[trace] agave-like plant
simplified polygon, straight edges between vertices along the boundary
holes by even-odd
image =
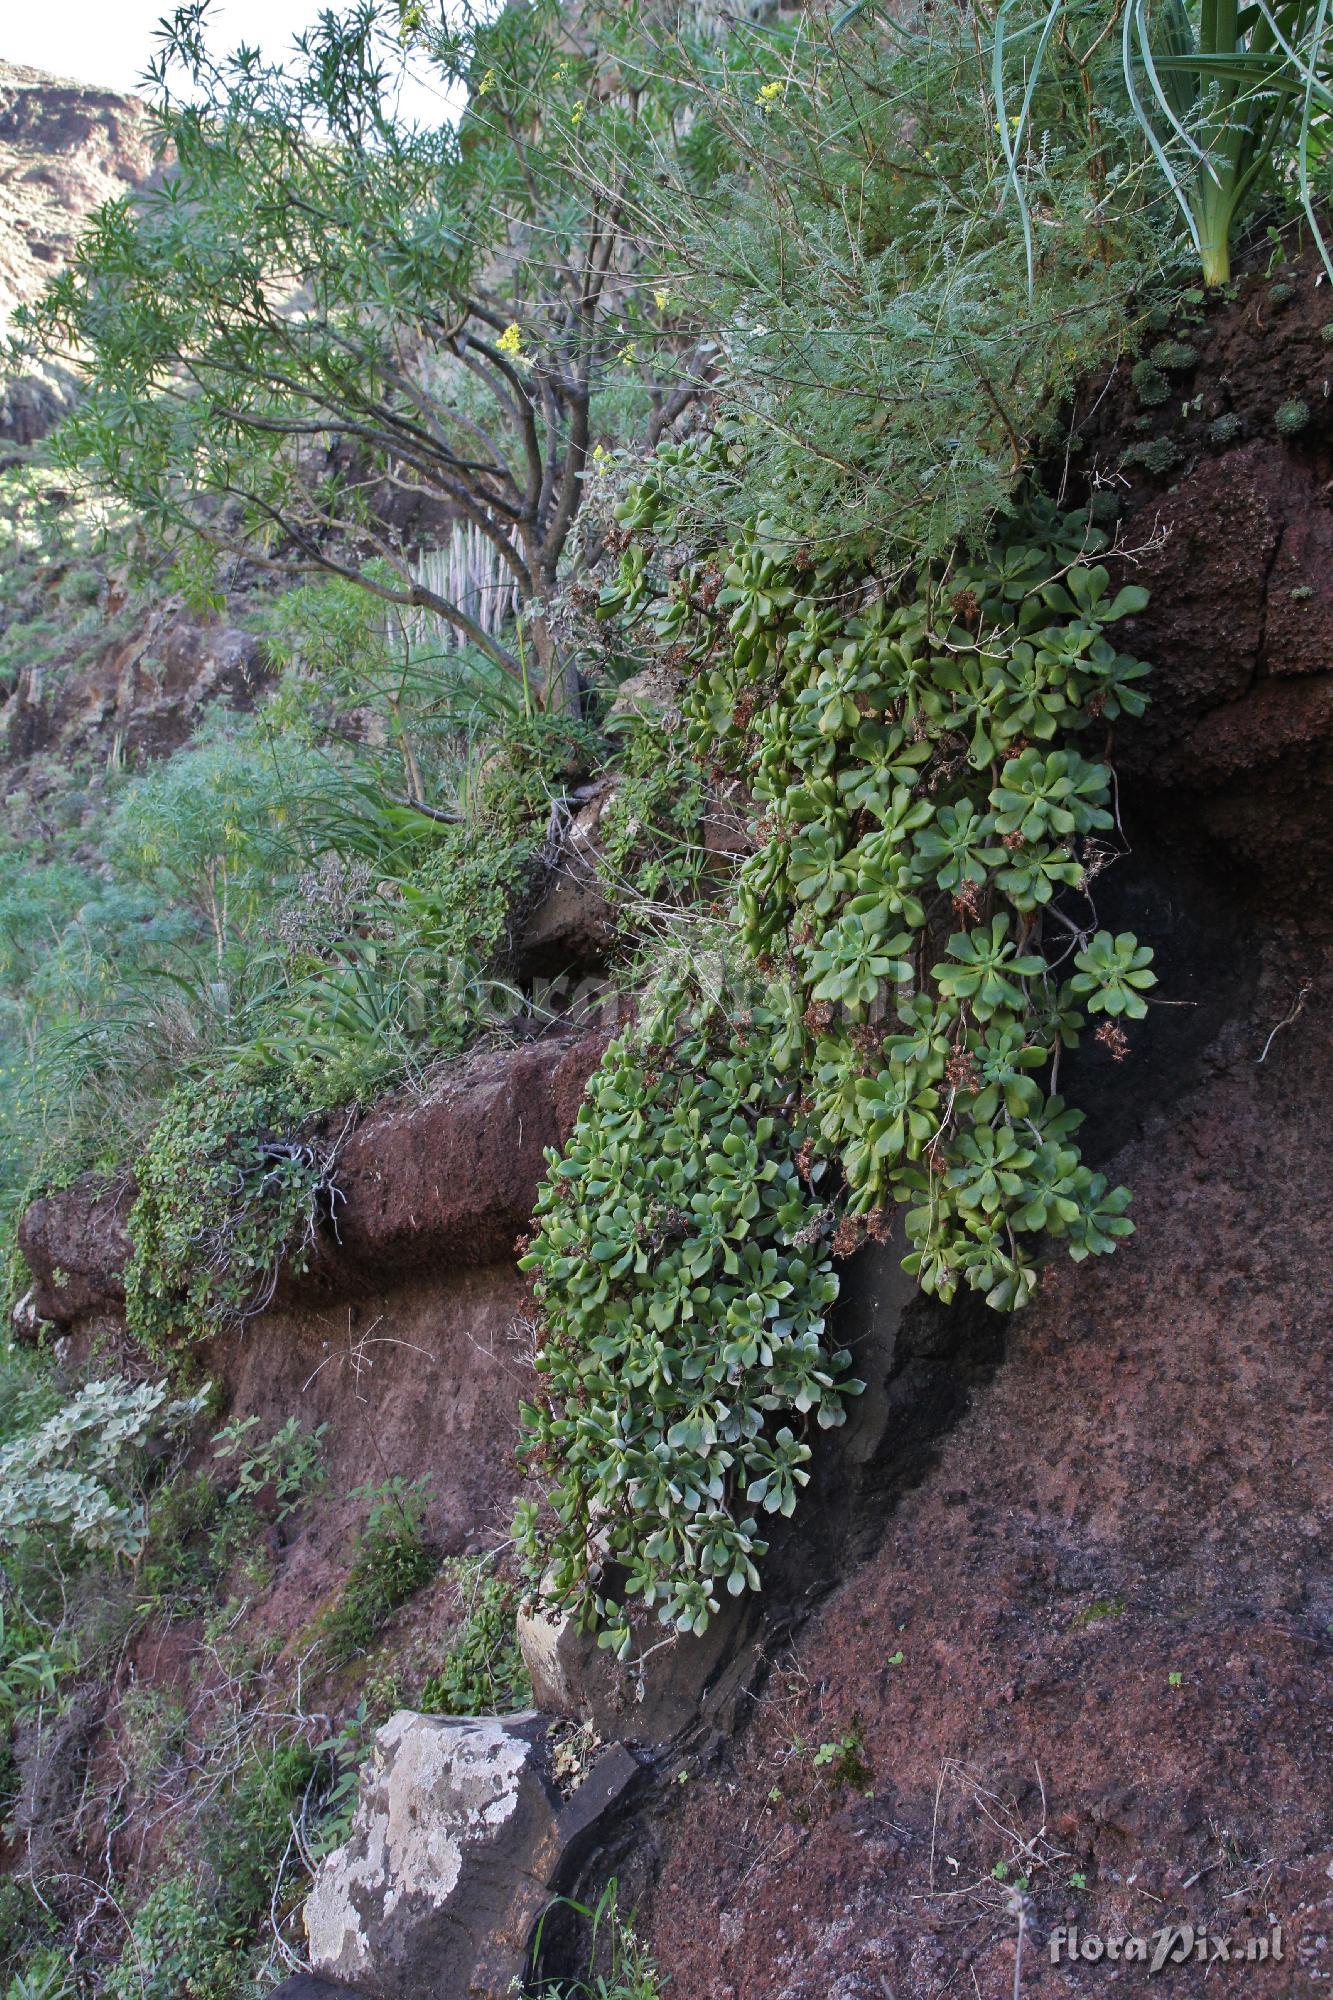
[[[1333,266],[1315,215],[1310,180],[1313,122],[1333,110],[1333,77],[1325,53],[1331,0],[1250,0],[1123,0],[1119,31],[1121,66],[1128,100],[1182,213],[1209,287],[1229,281],[1231,235],[1265,170],[1295,175],[1299,197],[1331,277]],[[992,82],[1010,184],[1020,207],[1031,280],[1034,246],[1021,169],[1034,100],[1049,43],[1078,0],[1051,0],[1046,12],[1012,27],[1013,9],[1032,0],[1001,0],[992,40]],[[1018,114],[1009,113],[1005,75],[1012,53],[1025,54],[1024,42],[1031,48]]]

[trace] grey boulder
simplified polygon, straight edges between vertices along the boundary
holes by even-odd
[[[583,1861],[596,1845],[599,1826],[638,1780],[641,1766],[623,1745],[604,1751],[572,1795],[564,1796],[553,1769],[552,1718],[531,1712],[503,1718],[453,1719],[399,1711],[377,1734],[375,1751],[363,1769],[358,1806],[349,1840],[322,1863],[304,1913],[313,1973],[387,2000],[494,2000],[525,1974],[535,1927],[552,1899],[572,1884]]]

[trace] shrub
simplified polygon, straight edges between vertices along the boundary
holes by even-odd
[[[0,1878],[0,1979],[5,1979],[17,1973],[24,1964],[31,1968],[35,1956],[40,1956],[54,1931],[53,1919],[28,1882],[7,1875]],[[7,1817],[8,1799],[0,1792],[0,1813]]]
[[[14,1973],[6,1989],[5,2000],[73,2000],[77,1990],[70,1960],[58,1951],[45,1949],[37,1952],[22,1969]]]
[[[655,903],[687,904],[697,896],[706,859],[702,823],[708,797],[706,774],[664,718],[636,716],[627,726],[617,761],[618,780],[615,792],[598,825],[598,868],[614,906],[623,907],[626,892]]]
[[[238,1460],[233,1483],[225,1501],[230,1508],[246,1508],[271,1489],[275,1518],[281,1523],[323,1480],[322,1445],[329,1426],[323,1422],[311,1433],[293,1415],[265,1441],[253,1435],[262,1421],[254,1414],[225,1426],[214,1439],[214,1458],[221,1461]]]
[[[215,1784],[190,1838],[188,1863],[177,1854],[177,1872],[160,1879],[133,1916],[130,1936],[105,1988],[109,2000],[246,2000],[268,1987],[253,1950],[255,1934],[274,1906],[280,1909],[305,1867],[292,1830],[298,1822],[314,1827],[336,1777],[335,1761],[297,1736],[252,1743],[225,1782]]]
[[[300,1267],[313,1244],[327,1182],[318,1150],[295,1139],[302,1108],[281,1085],[251,1085],[214,1078],[175,1090],[138,1165],[139,1192],[128,1221],[132,1252],[125,1274],[127,1322],[151,1353],[164,1356],[263,1309],[269,1301],[284,1256]]]
[[[223,1919],[190,1877],[176,1874],[158,1883],[135,1913],[120,1960],[107,1976],[105,1991],[108,2000],[239,2000],[248,1985],[244,1960],[229,1941]]]
[[[1085,6],[1047,58],[1026,110],[1037,139],[1023,147],[1018,175],[1042,222],[1030,272],[1004,210],[1008,168],[970,17],[946,8],[886,31],[883,10],[853,8],[807,20],[799,37],[779,38],[766,26],[739,29],[694,69],[695,146],[709,146],[720,172],[664,174],[661,194],[647,190],[660,246],[709,328],[725,327],[727,361],[717,398],[745,436],[744,462],[704,492],[688,527],[727,540],[761,516],[789,556],[859,548],[870,561],[944,557],[957,541],[981,545],[995,510],[1008,511],[1030,449],[1056,437],[1076,383],[1129,328],[1128,298],[1152,271],[1161,251],[1140,189],[1148,145],[1122,115],[1087,117],[1080,52],[1099,32]],[[1033,66],[1026,40],[1009,81]]]
[[[70,1402],[33,1431],[0,1448],[0,1539],[13,1547],[37,1535],[82,1551],[106,1551],[123,1557],[139,1554],[147,1534],[147,1510],[134,1475],[149,1440],[167,1440],[185,1431],[201,1413],[211,1391],[207,1388],[190,1397],[168,1402],[165,1383],[132,1384],[120,1377],[112,1377],[87,1384]]]
[[[476,1563],[460,1562],[455,1569],[465,1613],[464,1623],[448,1649],[440,1669],[426,1681],[419,1702],[424,1712],[467,1716],[511,1713],[530,1704],[533,1690],[515,1634],[515,1617],[519,1593],[514,1585]]]
[[[344,1665],[368,1650],[395,1612],[430,1581],[438,1570],[438,1558],[425,1536],[424,1517],[428,1494],[428,1479],[409,1484],[398,1477],[379,1486],[360,1489],[354,1497],[368,1501],[368,1519],[339,1601],[323,1620],[321,1630],[331,1664]]]
[[[762,1514],[790,1514],[809,1473],[803,1419],[838,1425],[852,1381],[849,1355],[826,1340],[825,1315],[836,1294],[824,1206],[802,1180],[796,1157],[807,1137],[794,1078],[782,1074],[794,1024],[769,1008],[752,1004],[735,1020],[679,979],[663,983],[642,1027],[613,1044],[591,1084],[569,1143],[538,1196],[534,1242],[521,1267],[532,1272],[545,1324],[536,1359],[545,1394],[523,1412],[522,1458],[549,1485],[554,1524],[530,1501],[520,1508],[518,1532],[534,1582],[559,1603],[575,1603],[603,1625],[603,1641],[625,1653],[631,1636],[623,1598],[635,1598],[678,1630],[703,1631],[724,1589],[733,1595],[758,1586]],[[625,1564],[622,1594],[598,1586],[603,1566]]]
[[[194,1616],[207,1609],[222,1573],[218,1529],[223,1525],[224,1505],[222,1493],[205,1472],[184,1473],[162,1485],[153,1496],[149,1514],[149,1532],[136,1575],[141,1603],[170,1619]]]
[[[336,783],[336,768],[305,750],[288,746],[276,757],[260,726],[209,717],[194,744],[130,780],[118,802],[105,838],[108,857],[124,875],[182,903],[204,924],[219,961],[231,941],[253,937],[261,911],[271,899],[275,885],[291,874],[296,856],[291,833]]]
[[[825,1310],[837,1293],[830,1252],[891,1231],[891,1206],[905,1208],[906,1270],[945,1301],[964,1283],[1001,1311],[1024,1305],[1037,1281],[1039,1239],[1060,1241],[1075,1259],[1111,1251],[1131,1230],[1128,1193],[1082,1163],[1074,1137],[1082,1118],[1055,1090],[1060,1059],[1093,1014],[1138,1019],[1153,979],[1146,947],[1097,929],[1087,865],[1115,829],[1110,768],[1072,747],[1081,733],[1144,710],[1146,665],[1116,648],[1109,630],[1148,601],[1136,585],[1114,591],[1087,515],[1063,517],[1039,500],[981,556],[883,582],[844,557],[802,567],[760,521],[729,548],[680,562],[671,486],[730,445],[726,438],[660,453],[656,470],[617,510],[630,539],[601,603],[694,660],[684,710],[695,754],[747,783],[761,807],[758,848],[739,872],[735,932],[750,974],[694,1013],[689,982],[665,980],[637,1030],[611,1047],[537,1202],[537,1233],[527,1256],[544,1322],[537,1360],[547,1397],[525,1413],[524,1457],[547,1483],[552,1516],[525,1502],[517,1526],[534,1587],[554,1603],[578,1606],[623,1656],[632,1642],[625,1600],[637,1597],[676,1629],[701,1631],[727,1591],[758,1587],[759,1512],[791,1512],[808,1477],[805,1421],[841,1422],[849,1358],[825,1341]],[[654,546],[671,550],[670,568],[653,567]]]
[[[308,1744],[298,1739],[258,1744],[228,1788],[215,1798],[203,1822],[201,1843],[205,1877],[212,1885],[212,1903],[224,1937],[232,1949],[246,1944],[273,1902],[281,1898],[283,1861],[296,1861],[292,1843],[292,1822],[308,1811],[313,1821],[333,1771]]]

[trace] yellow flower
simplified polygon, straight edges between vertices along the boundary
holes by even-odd
[[[493,69],[488,68],[477,87],[477,97],[485,96],[495,85],[495,75]]]
[[[757,95],[755,101],[757,105],[761,110],[766,112],[778,98],[782,96],[785,90],[785,84],[779,80],[772,80],[762,86]]]
[[[617,357],[622,364],[628,365],[632,363],[636,357],[637,345],[634,340],[629,340],[620,349]]]
[[[521,330],[517,322],[511,322],[500,336],[497,342],[498,350],[509,356],[517,358],[521,355],[522,341]]]
[[[670,290],[666,287],[660,287],[655,290],[653,295],[655,304],[659,311],[665,311],[670,300]]]
[[[570,115],[570,122],[572,126],[577,127],[581,121],[584,114],[584,104],[578,103],[572,109]]]

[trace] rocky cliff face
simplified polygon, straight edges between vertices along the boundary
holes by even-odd
[[[347,1497],[367,1476],[433,1479],[433,1534],[448,1554],[480,1549],[505,1531],[518,1478],[513,1456],[519,1397],[532,1391],[531,1338],[523,1335],[529,1295],[515,1268],[515,1242],[530,1214],[547,1148],[562,1144],[606,1037],[555,1035],[536,1043],[482,1054],[445,1073],[428,1097],[388,1103],[346,1137],[335,1170],[343,1196],[336,1230],[326,1229],[307,1273],[283,1280],[272,1307],[237,1335],[212,1342],[200,1365],[223,1385],[233,1414],[275,1427],[294,1411],[309,1430],[327,1422],[329,1489],[312,1536],[291,1548],[287,1575],[270,1596],[268,1615],[289,1630],[336,1574],[338,1548],[358,1509]],[[29,1311],[80,1345],[121,1346],[131,1184],[86,1182],[32,1204],[22,1224],[21,1243],[33,1280]]]
[[[673,2000],[929,2000],[956,1993],[1217,1992],[1234,1953],[1247,1994],[1316,1994],[1333,1968],[1330,1493],[1329,1293],[1333,1286],[1328,865],[1333,856],[1333,436],[1326,418],[1325,289],[1306,272],[1277,310],[1258,281],[1198,331],[1223,408],[1183,381],[1170,458],[1124,463],[1142,433],[1125,366],[1089,411],[1081,476],[1120,493],[1124,563],[1153,593],[1133,643],[1155,666],[1149,717],[1122,730],[1120,814],[1133,851],[1097,886],[1103,921],[1153,945],[1162,984],[1133,1054],[1083,1053],[1070,1093],[1089,1108],[1090,1152],[1135,1189],[1138,1235],[1110,1261],[1054,1267],[1030,1310],[1008,1327],[971,1302],[946,1310],[913,1298],[881,1250],[849,1269],[841,1314],[869,1389],[847,1430],[823,1440],[816,1485],[769,1561],[764,1597],[626,1680],[567,1634],[539,1635],[531,1654],[541,1703],[631,1747],[636,1776],[558,1886],[591,1901],[613,1871],[651,1938]],[[561,1039],[480,1058],[430,1104],[386,1106],[348,1141],[343,1238],[240,1339],[210,1357],[243,1414],[305,1410],[332,1425],[333,1492],[354,1484],[377,1452],[392,1472],[436,1474],[439,1534],[455,1550],[495,1537],[513,1492],[509,1445],[527,1363],[510,1334],[525,1304],[511,1249],[535,1185],[542,1145],[566,1129],[597,1043]],[[42,1203],[24,1227],[38,1310],[74,1341],[119,1338],[120,1195],[84,1186]],[[352,1902],[369,1941],[291,1994],[419,1992],[450,1920],[434,1897],[421,1961],[399,1923],[376,1960],[373,1926],[399,1906],[390,1873],[362,1893],[394,1816],[412,1813],[378,1769],[367,1778],[352,1854],[330,1860],[314,1914]],[[334,1500],[282,1547],[259,1621],[290,1635],[329,1592],[347,1518]],[[487,1907],[528,1913],[535,1841],[486,1849]],[[180,1633],[134,1660],[140,1676],[179,1674],[191,1640]],[[455,1987],[500,2000],[481,1949]],[[552,1925],[550,1970],[568,1974],[582,1945]],[[1272,418],[1295,399],[1309,422],[1283,437]]]
[[[258,641],[239,624],[248,592],[243,578],[234,592],[235,613],[200,619],[171,597],[129,598],[123,546],[118,559],[93,559],[101,583],[93,631],[88,618],[72,622],[59,594],[68,561],[37,562],[0,605],[0,635],[26,621],[39,627],[29,650],[19,643],[7,647],[12,674],[0,675],[0,758],[7,790],[28,792],[38,812],[46,777],[39,760],[66,767],[86,757],[93,767],[131,768],[181,746],[196,725],[202,707],[218,698],[243,707],[261,679]],[[150,112],[140,100],[0,62],[0,341],[6,338],[16,307],[33,302],[67,262],[83,226],[99,205],[150,185],[157,167]],[[77,391],[73,373],[45,361],[0,377],[0,464],[5,460],[4,440],[18,449],[32,445],[49,430]],[[69,496],[53,491],[46,499],[56,512]]]
[[[153,173],[154,155],[148,113],[140,100],[55,78],[33,69],[0,62],[0,338],[7,331],[15,306],[32,301],[68,259],[84,221],[98,206],[144,184]],[[20,444],[29,443],[47,427],[70,385],[56,371],[23,373],[0,393],[0,436]]]

